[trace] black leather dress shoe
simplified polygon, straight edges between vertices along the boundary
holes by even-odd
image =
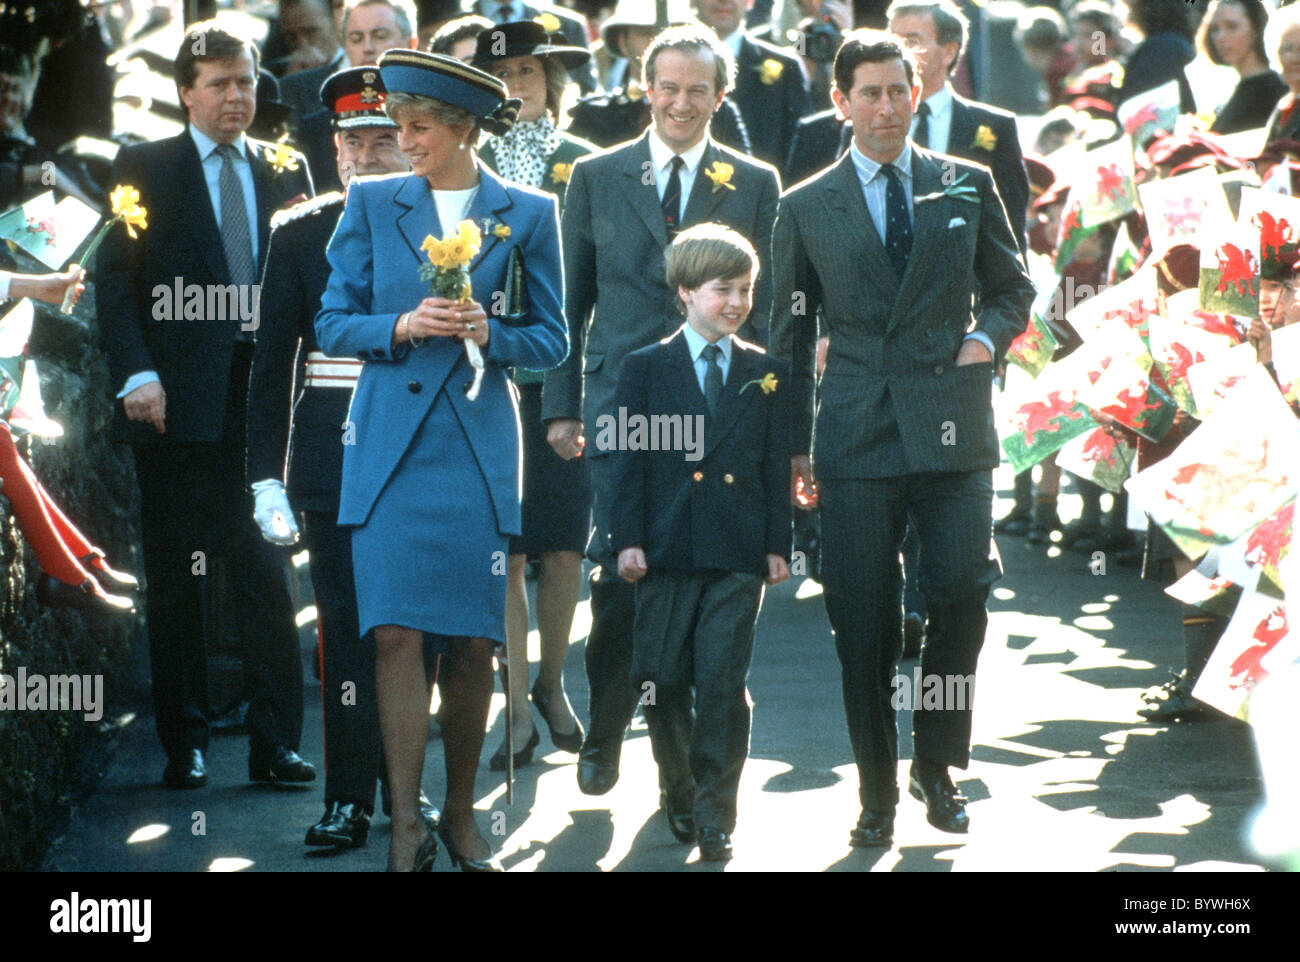
[[[722,862],[730,860],[733,856],[733,848],[729,833],[713,828],[704,828],[699,830],[699,848],[701,861]]]
[[[258,752],[250,753],[249,762],[249,780],[253,782],[275,782],[304,783],[314,781],[316,776],[314,766],[304,760],[295,752],[283,746],[278,746],[268,755]]]
[[[695,844],[697,837],[697,828],[693,813],[690,808],[689,803],[676,807],[670,804],[668,793],[661,789],[660,796],[660,810],[664,813],[670,829],[677,840],[685,844]]]
[[[585,794],[595,796],[602,795],[610,791],[619,780],[619,761],[621,753],[621,742],[612,747],[591,745],[584,745],[579,755],[577,770],[578,788]]]
[[[879,810],[863,809],[856,826],[850,833],[850,845],[857,847],[878,847],[887,848],[892,846],[893,838],[894,814],[893,810]]]
[[[324,816],[319,822],[308,829],[304,843],[311,846],[331,846],[345,848],[353,848],[363,846],[367,840],[370,821],[370,817],[361,804],[334,801],[328,804]]]
[[[919,772],[914,765],[909,777],[909,793],[916,799],[925,802],[927,823],[942,831],[961,835],[968,831],[969,819],[965,809],[966,799],[960,795],[945,771],[934,772],[923,770]]]
[[[170,759],[164,771],[163,778],[164,785],[171,789],[190,789],[204,787],[207,782],[207,774],[202,751],[198,749],[191,749],[178,753]]]

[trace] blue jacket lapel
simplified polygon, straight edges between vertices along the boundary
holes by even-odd
[[[501,221],[502,215],[514,207],[503,181],[481,162],[477,162],[480,178],[479,188],[472,201],[466,217],[478,225],[483,234],[480,252],[470,266],[471,273],[482,263],[501,240],[491,229]]]
[[[444,235],[427,181],[423,178],[413,175],[404,179],[393,200],[405,210],[396,217],[396,225],[418,263],[426,259],[421,247],[428,235],[441,239]]]

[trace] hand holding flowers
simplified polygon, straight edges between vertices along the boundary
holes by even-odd
[[[463,220],[454,232],[439,240],[429,234],[421,246],[429,261],[420,267],[420,278],[429,284],[430,297],[424,299],[416,309],[398,319],[395,335],[397,339],[409,339],[415,348],[421,345],[421,338],[429,336],[452,336],[464,341],[468,360],[474,371],[473,379],[466,387],[466,395],[470,401],[478,396],[485,368],[481,349],[486,347],[490,336],[486,313],[481,305],[472,299],[469,265],[481,248],[482,236],[479,226],[470,220]]]

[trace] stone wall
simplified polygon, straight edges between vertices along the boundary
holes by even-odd
[[[19,530],[7,500],[0,500],[0,673],[14,676],[21,666],[29,673],[103,675],[104,715],[98,722],[88,722],[76,710],[0,711],[0,871],[36,868],[73,795],[85,782],[82,761],[86,747],[112,726],[119,711],[144,705],[148,691],[130,671],[141,618],[41,607],[34,592],[40,569]],[[109,443],[113,396],[93,317],[93,289],[86,290],[72,316],[60,315],[56,308],[38,303],[28,356],[37,362],[47,414],[63,425],[66,434],[50,445],[32,437],[18,442],[18,448],[63,511],[118,569],[140,575],[137,489],[129,449]],[[6,251],[0,244],[0,268],[42,273],[46,269],[20,251]]]

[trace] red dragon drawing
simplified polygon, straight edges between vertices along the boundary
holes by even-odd
[[[1235,658],[1229,668],[1229,687],[1235,689],[1243,688],[1250,690],[1269,675],[1260,662],[1289,633],[1285,607],[1278,605],[1256,627],[1252,637],[1254,643]]]
[[[53,246],[56,242],[58,227],[57,223],[50,216],[43,219],[28,218],[27,225],[28,232],[33,233],[43,233],[47,234],[45,242],[46,246]]]
[[[1276,218],[1268,211],[1261,210],[1255,214],[1251,222],[1261,230],[1261,248],[1266,258],[1271,259],[1279,257],[1283,246],[1292,242],[1295,238],[1293,228],[1285,218]]]
[[[1234,286],[1242,296],[1255,296],[1259,293],[1253,288],[1253,281],[1257,271],[1257,262],[1253,251],[1244,251],[1230,243],[1226,243],[1217,248],[1216,255],[1219,270],[1223,273],[1221,279],[1216,289],[1216,293],[1224,293],[1228,286]]]
[[[1104,167],[1098,167],[1096,171],[1098,199],[1100,203],[1123,198],[1124,194],[1125,175],[1116,162]]]
[[[1020,406],[1017,410],[1019,430],[1023,433],[1026,447],[1032,447],[1036,433],[1055,433],[1061,430],[1062,422],[1068,420],[1077,420],[1083,417],[1082,412],[1075,410],[1073,397],[1067,399],[1061,397],[1061,391],[1055,390],[1049,393],[1045,401],[1035,400]]]
[[[1247,540],[1245,558],[1252,563],[1269,567],[1276,568],[1282,558],[1289,550],[1291,543],[1295,504],[1293,500],[1260,524],[1252,531]]]

